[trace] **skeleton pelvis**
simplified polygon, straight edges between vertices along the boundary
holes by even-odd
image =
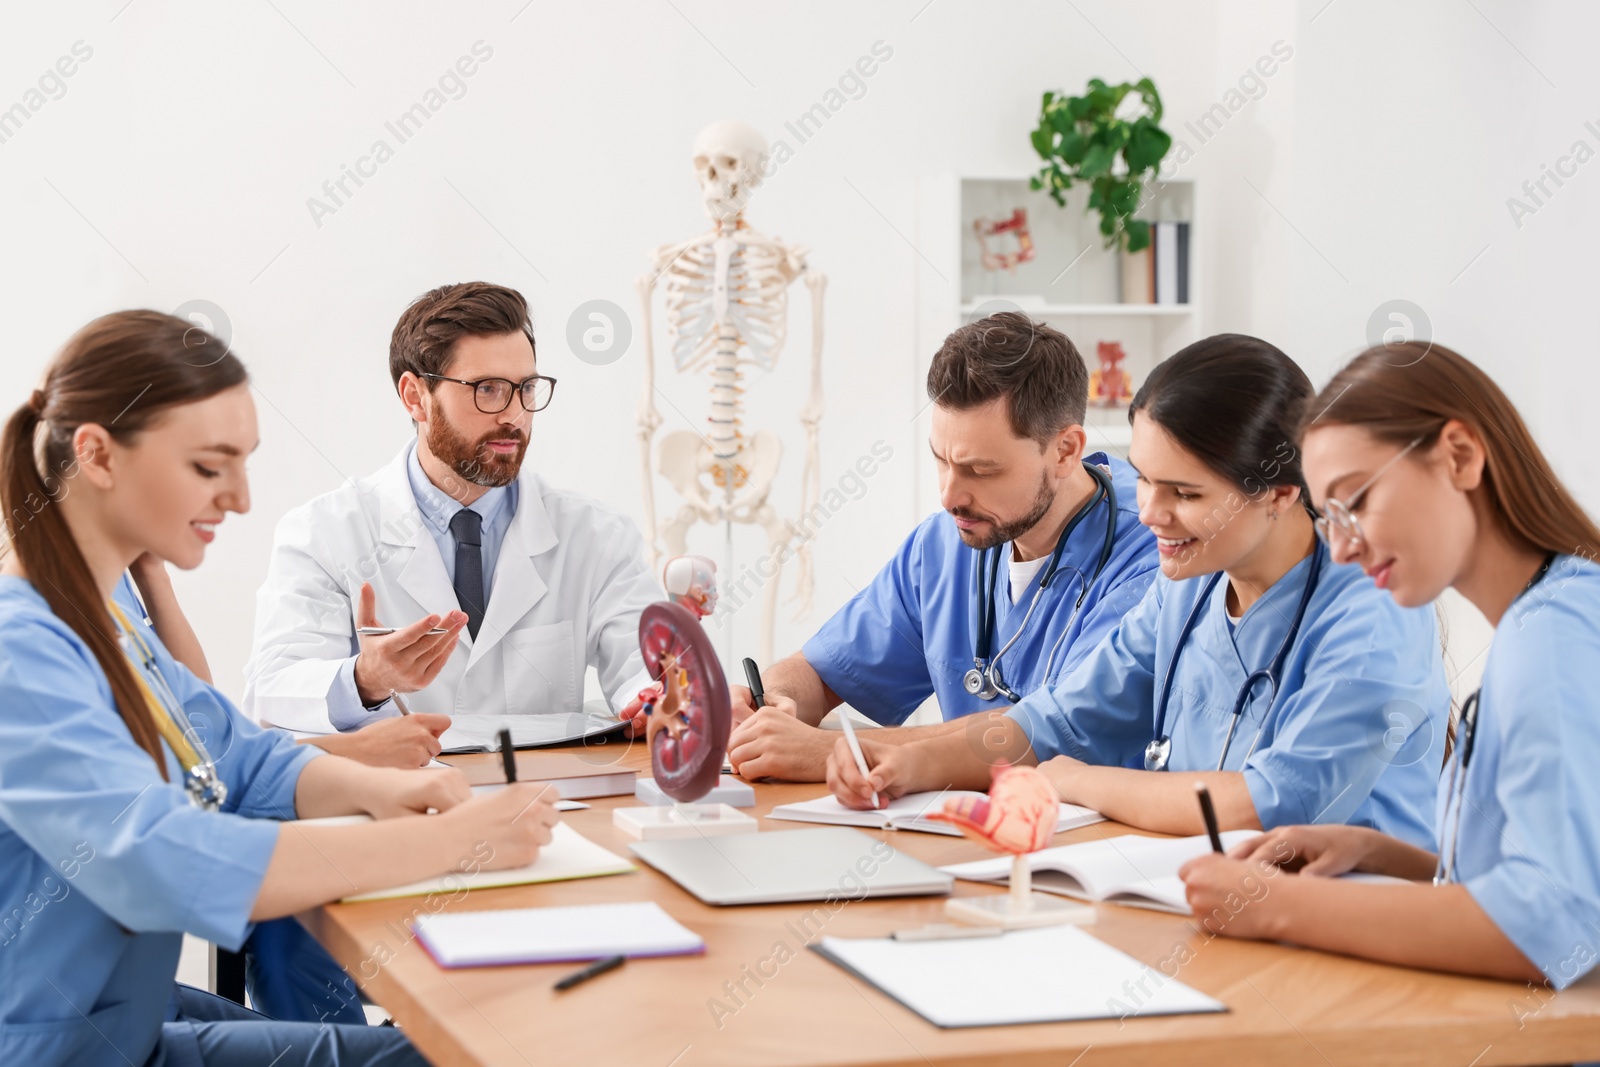
[[[693,431],[677,430],[663,436],[657,454],[657,469],[684,499],[704,512],[715,508],[732,493],[733,499],[727,506],[728,512],[743,512],[764,503],[781,459],[782,445],[777,433],[770,430],[758,430],[750,439],[739,441],[732,456],[725,460],[717,459],[710,441]]]

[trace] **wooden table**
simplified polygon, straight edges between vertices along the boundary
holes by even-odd
[[[693,1066],[706,1065],[996,1065],[1144,1064],[1546,1064],[1600,1057],[1600,974],[1558,995],[1517,984],[1414,971],[1285,946],[1208,937],[1192,919],[1125,907],[1100,906],[1091,934],[1151,966],[1151,982],[1169,975],[1226,1003],[1226,1014],[941,1030],[802,946],[816,936],[882,936],[894,930],[943,920],[943,897],[858,901],[831,913],[821,903],[717,908],[705,905],[642,863],[636,874],[471,892],[450,900],[422,897],[322,907],[299,918],[435,1064]],[[570,964],[443,970],[412,940],[407,924],[416,913],[651,900],[708,941],[704,956],[639,961],[560,995],[550,985]],[[881,834],[898,849],[935,865],[987,855],[966,840],[904,831]],[[612,828],[610,811],[633,798],[607,798],[564,817],[580,833],[630,859],[629,839]],[[594,762],[648,768],[642,743],[573,749]],[[822,785],[756,785],[761,816],[779,803],[818,796]],[[1129,831],[1109,822],[1058,836],[1056,845]],[[956,882],[956,895],[1001,892],[992,887]],[[806,825],[762,819],[762,833],[802,828]]]

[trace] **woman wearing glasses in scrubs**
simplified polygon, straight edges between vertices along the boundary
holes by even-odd
[[[145,310],[98,318],[71,339],[47,371],[45,382],[7,421],[0,447],[0,490],[11,547],[0,563],[0,925],[0,1064],[169,1065],[422,1064],[403,1034],[394,1029],[278,1022],[173,981],[184,932],[236,949],[256,922],[288,916],[348,895],[400,885],[460,869],[518,866],[531,862],[558,817],[537,785],[475,798],[457,773],[370,767],[257,728],[217,691],[178,665],[152,629],[136,624],[115,595],[125,570],[146,553],[185,569],[197,567],[225,514],[249,509],[244,461],[258,443],[255,414],[244,366],[220,344],[187,321]],[[366,813],[378,822],[300,827],[296,818]]]
[[[1358,827],[1288,827],[1246,842],[1229,854],[1195,861],[1182,870],[1195,913],[1206,916],[1279,848],[1299,875],[1275,878],[1270,893],[1215,929],[1234,936],[1278,939],[1401,965],[1536,981],[1562,989],[1594,966],[1600,945],[1600,704],[1591,673],[1600,651],[1600,530],[1561,483],[1508,398],[1478,367],[1445,348],[1413,343],[1368,350],[1327,385],[1303,436],[1307,480],[1322,506],[1334,558],[1360,566],[1402,606],[1423,606],[1452,586],[1496,626],[1479,691],[1464,703],[1455,747],[1439,781],[1437,852]],[[1360,884],[1325,877],[1354,871],[1395,875],[1415,884]]]
[[[1140,518],[1158,538],[1162,576],[1113,632],[1053,689],[1039,690],[1005,712],[979,718],[968,732],[902,746],[869,746],[870,783],[843,748],[830,761],[830,781],[842,802],[867,808],[873,797],[942,787],[985,788],[993,763],[1038,762],[1064,799],[1136,827],[1185,835],[1204,831],[1194,783],[1206,782],[1223,829],[1328,822],[1372,826],[1423,847],[1432,845],[1432,796],[1442,756],[1449,701],[1433,613],[1398,608],[1353,566],[1334,562],[1313,531],[1294,442],[1301,410],[1314,391],[1308,378],[1287,356],[1264,340],[1221,334],[1195,343],[1155,368],[1133,400],[1130,460],[1137,471]]]

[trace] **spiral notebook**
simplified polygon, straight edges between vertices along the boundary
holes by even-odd
[[[594,905],[532,908],[421,915],[412,924],[418,940],[442,967],[449,968],[593,960],[621,954],[630,958],[696,954],[705,951],[705,940],[676,921],[654,902],[630,902]]]

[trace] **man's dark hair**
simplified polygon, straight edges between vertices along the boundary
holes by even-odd
[[[963,326],[951,333],[933,358],[927,377],[928,398],[949,409],[967,410],[1007,397],[1012,433],[1045,445],[1069,425],[1083,423],[1087,404],[1088,374],[1083,358],[1067,336],[1018,312],[1002,312]]]
[[[418,375],[445,373],[452,360],[455,342],[465,336],[492,336],[521,331],[534,347],[534,339],[525,298],[514,289],[483,282],[470,282],[443,286],[430,291],[413,301],[401,316],[392,334],[389,360],[391,375],[396,387],[406,370]],[[437,383],[434,379],[423,378],[430,391]]]

